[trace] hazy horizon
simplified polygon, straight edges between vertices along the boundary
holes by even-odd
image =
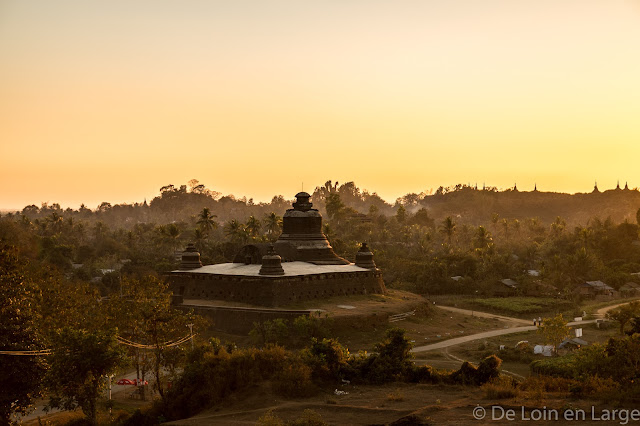
[[[128,204],[132,205],[136,203],[148,202],[160,194],[160,185],[154,194],[147,196],[143,196],[138,199],[113,201],[115,200],[103,199],[94,203],[81,201],[76,204],[65,204],[53,199],[34,202],[19,206],[9,206],[7,207],[0,205],[0,213],[20,211],[25,207],[29,205],[35,205],[39,207],[44,203],[50,205],[54,203],[59,203],[62,209],[71,208],[76,210],[83,204],[89,209],[94,210],[103,202],[108,202],[113,205],[120,204]],[[274,193],[262,199],[242,193],[224,192],[218,188],[212,187],[203,182],[199,181],[200,184],[204,184],[207,189],[220,192],[222,196],[232,195],[239,199],[246,197],[247,200],[252,199],[257,204],[262,202],[269,203],[274,196],[282,195],[285,199],[292,200],[295,198],[295,194],[303,190],[312,194],[317,186],[322,186],[324,182],[315,185],[311,188],[306,186],[301,186],[297,189],[292,189],[291,193]],[[354,182],[361,191],[367,191],[370,193],[376,193],[386,202],[393,205],[397,199],[413,191],[409,191],[403,192],[392,198],[386,198],[374,189],[361,187],[355,180]],[[538,186],[537,188],[538,192],[559,193],[571,195],[580,194],[586,194],[593,191],[593,185],[589,190],[574,192],[565,192],[542,188]],[[617,181],[612,187],[604,186],[598,183],[598,189],[602,192],[609,190],[615,189],[618,183]],[[496,187],[499,193],[513,188],[513,185],[505,188],[497,187],[486,182],[486,188]],[[437,188],[427,188],[416,193],[420,194],[424,193],[431,196],[436,190]],[[517,185],[519,192],[529,192],[533,191],[534,187],[528,188]],[[172,183],[177,188],[181,185],[186,185],[187,182]],[[628,185],[629,190],[638,190],[638,186]],[[458,183],[474,187],[476,183]],[[351,181],[338,182],[332,181],[333,184],[339,183],[340,185]],[[625,182],[620,182],[620,188],[625,188]],[[455,184],[440,186],[453,188]],[[483,185],[478,183],[478,190],[482,189]]]
[[[69,0],[57,2],[7,0],[0,7],[0,126],[0,210],[12,210],[47,201],[77,208],[82,202],[93,209],[101,202],[130,203],[153,198],[164,184],[180,185],[195,177],[214,190],[268,202],[276,193],[291,198],[303,185],[309,192],[329,179],[357,184],[391,202],[402,195],[460,183],[509,187],[567,193],[590,192],[596,180],[601,190],[640,183],[636,160],[640,155],[640,82],[640,4],[637,0],[512,2],[507,0],[396,2],[354,0],[343,2],[254,1],[218,2],[194,0],[177,4],[166,0],[98,3]]]

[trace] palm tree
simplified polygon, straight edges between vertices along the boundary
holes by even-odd
[[[95,239],[99,241],[103,238],[107,231],[107,226],[101,221],[97,221],[94,226],[94,231]]]
[[[555,220],[551,225],[551,231],[554,237],[556,237],[563,233],[564,230],[566,226],[566,222],[562,218],[558,216]]]
[[[274,240],[276,235],[277,235],[281,232],[282,222],[282,218],[272,211],[271,213],[265,215],[263,221],[266,227],[268,236],[270,240]]]
[[[444,220],[441,227],[440,232],[441,232],[447,236],[448,241],[448,245],[451,246],[451,240],[456,228],[456,224],[452,218],[451,216],[447,216]]]
[[[199,215],[197,223],[201,230],[207,235],[208,235],[211,230],[217,228],[218,224],[213,220],[218,216],[211,214],[211,213],[209,208],[205,207]]]
[[[474,243],[476,248],[481,249],[485,249],[491,247],[493,241],[491,236],[484,226],[479,226],[476,232],[474,239]]]
[[[500,221],[504,229],[504,234],[506,239],[510,238],[509,237],[509,223],[508,219],[504,218]]]
[[[198,250],[202,250],[202,245],[204,240],[206,239],[207,235],[205,232],[198,228],[197,227],[194,231],[194,235],[195,245]]]
[[[262,226],[261,222],[257,218],[252,215],[248,219],[246,225],[246,229],[251,237],[256,238],[260,233]]]
[[[237,219],[233,219],[227,223],[224,230],[226,235],[234,242],[240,242],[244,243],[248,237],[248,233],[244,224],[240,223]]]
[[[177,225],[176,225],[172,223],[165,227],[165,230],[166,234],[169,238],[172,243],[172,247],[174,251],[177,249],[178,245],[178,237],[180,236],[181,232]]]
[[[519,235],[520,233],[521,224],[519,220],[518,219],[514,219],[513,222],[513,226],[516,231],[516,234]]]
[[[46,217],[46,221],[51,224],[51,229],[53,232],[55,234],[60,232],[62,227],[64,223],[64,218],[54,211],[50,215]]]

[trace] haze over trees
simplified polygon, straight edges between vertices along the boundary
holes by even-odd
[[[476,188],[466,185],[439,188],[432,193],[406,194],[391,205],[376,194],[359,188],[352,182],[340,184],[328,181],[313,191],[312,201],[325,217],[324,230],[337,253],[352,260],[361,242],[369,242],[389,286],[397,285],[421,293],[488,292],[494,280],[509,278],[518,281],[524,291],[538,278],[557,288],[556,293],[569,296],[575,286],[587,280],[601,280],[616,288],[633,279],[629,274],[640,271],[637,221],[640,203],[640,194],[637,190],[619,189],[590,194],[566,194]],[[20,250],[78,280],[94,280],[101,293],[106,295],[118,290],[119,279],[123,274],[139,278],[149,274],[161,274],[176,267],[176,254],[190,242],[194,242],[205,264],[231,261],[242,244],[274,241],[281,232],[282,215],[292,202],[279,194],[268,203],[258,203],[209,189],[194,179],[185,185],[164,185],[150,202],[116,205],[104,201],[94,211],[85,207],[64,210],[57,204],[32,205],[15,214],[8,214],[0,219],[0,239],[16,242]],[[540,277],[532,278],[527,270],[540,270]],[[464,281],[451,282],[451,276],[462,276]]]

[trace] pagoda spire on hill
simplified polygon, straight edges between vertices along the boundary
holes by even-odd
[[[600,193],[600,192],[597,185],[597,181],[595,181],[594,189],[593,189],[592,193]]]

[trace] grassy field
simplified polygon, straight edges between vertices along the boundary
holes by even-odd
[[[553,298],[522,297],[486,298],[478,298],[470,296],[438,296],[435,300],[442,305],[458,307],[459,308],[483,311],[496,314],[526,319],[533,316],[551,316],[558,312],[561,312],[577,308],[578,307],[570,302]]]
[[[481,311],[524,319],[529,319],[540,316],[544,318],[554,316],[558,313],[562,313],[565,317],[570,318],[581,316],[584,311],[589,315],[594,313],[601,308],[640,299],[640,298],[623,298],[597,302],[590,300],[577,303],[561,299],[549,298],[527,297],[481,298],[470,296],[444,295],[432,297],[438,304],[460,308]]]

